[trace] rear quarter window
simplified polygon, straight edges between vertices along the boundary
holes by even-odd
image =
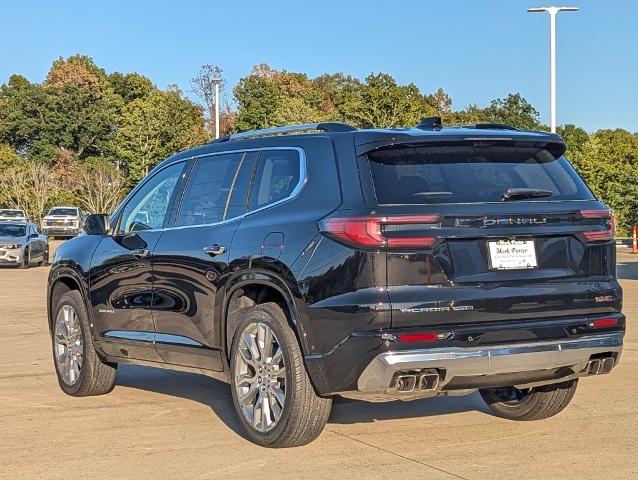
[[[372,152],[368,154],[371,176],[377,201],[379,205],[409,204],[501,202],[506,190],[512,188],[525,188],[552,191],[551,196],[529,199],[538,201],[557,200],[583,200],[595,198],[564,156],[556,158],[546,150],[533,147],[504,147],[430,146],[426,147],[404,147]]]

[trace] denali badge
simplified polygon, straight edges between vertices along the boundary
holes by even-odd
[[[436,312],[459,311],[466,311],[473,310],[474,307],[470,305],[466,305],[462,306],[450,306],[434,307],[406,308],[402,308],[400,312],[407,313],[432,313]]]
[[[517,225],[533,225],[544,224],[548,223],[547,217],[519,217],[497,218],[492,218],[484,217],[483,222],[483,226],[494,226]]]

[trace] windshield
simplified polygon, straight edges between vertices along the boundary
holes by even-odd
[[[24,212],[21,210],[5,209],[1,209],[0,212],[0,216],[16,218],[17,217],[24,217]]]
[[[0,224],[0,237],[24,237],[26,234],[26,227],[22,225]]]
[[[76,216],[79,214],[78,213],[77,209],[73,208],[52,208],[49,213],[49,215],[66,216]]]
[[[564,157],[555,158],[546,150],[530,147],[503,147],[430,146],[422,147],[397,148],[372,152],[368,156],[377,201],[379,205],[398,204],[465,203],[500,202],[507,199],[536,201],[561,200],[582,200],[594,198],[582,180]]]

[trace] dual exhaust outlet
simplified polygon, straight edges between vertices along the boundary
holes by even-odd
[[[433,391],[437,389],[439,382],[439,373],[416,373],[414,374],[400,374],[396,377],[396,381],[394,383],[394,388],[397,392],[404,393],[408,393],[416,391]]]
[[[590,360],[587,365],[586,369],[587,375],[593,375],[606,374],[610,372],[614,366],[615,361],[613,357],[607,357],[603,358],[598,358]]]

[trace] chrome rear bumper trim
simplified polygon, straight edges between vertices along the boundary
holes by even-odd
[[[591,355],[608,352],[621,353],[624,335],[619,332],[606,334],[592,335],[570,340],[546,341],[472,348],[446,347],[426,349],[388,352],[378,355],[366,368],[358,380],[358,391],[368,393],[382,393],[388,391],[395,372],[434,368],[445,370],[445,378],[439,382],[438,391],[454,378],[458,377],[526,372],[554,369],[561,367],[570,367],[576,373],[585,370]]]

